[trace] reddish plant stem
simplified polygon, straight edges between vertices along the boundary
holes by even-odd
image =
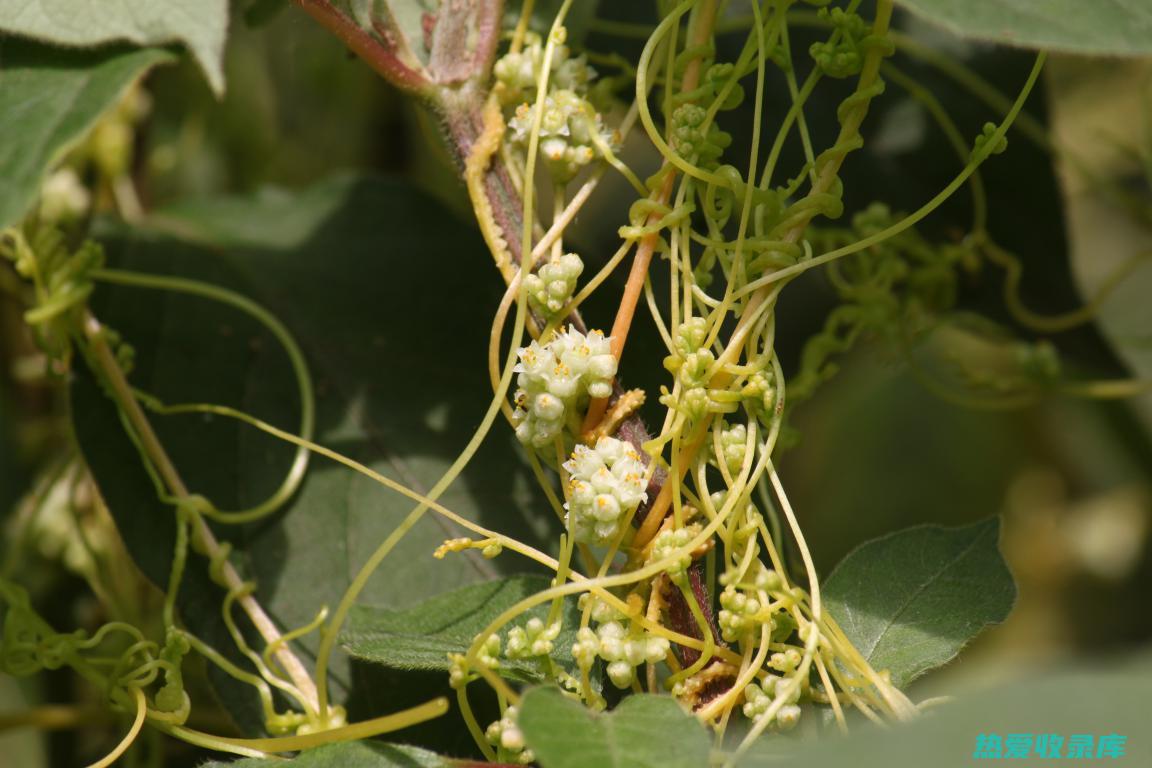
[[[652,257],[659,242],[659,233],[653,232],[642,237],[638,246],[625,288],[611,332],[613,356],[620,360],[650,266]],[[705,44],[711,35],[717,9],[716,0],[706,0],[695,22],[689,44],[690,48],[699,48]],[[581,431],[587,433],[600,423],[608,407],[608,398],[602,398],[591,401]],[[653,198],[658,205],[666,205],[671,200],[676,176],[675,170],[666,159],[663,170],[666,175],[660,188]],[[686,93],[695,89],[699,83],[702,58],[697,56],[688,61],[681,84],[681,92]],[[645,223],[649,226],[656,225],[662,216],[654,212],[648,216]]]
[[[426,72],[419,72],[405,65],[387,44],[397,44],[378,28],[379,37],[367,33],[333,7],[327,0],[295,0],[303,9],[342,41],[380,75],[397,86],[429,98],[441,119],[448,146],[458,167],[462,171],[475,143],[484,130],[483,111],[487,93],[479,86],[475,75],[458,87],[450,88],[433,82]],[[483,180],[495,222],[506,235],[521,232],[523,200],[498,154],[492,158]],[[656,234],[642,238],[635,257],[622,305],[631,305],[626,322],[619,313],[613,327],[614,355],[620,356],[651,259],[659,239]],[[666,597],[671,622],[675,631],[702,641],[703,635],[681,590],[673,590]],[[711,597],[703,580],[701,567],[697,564],[689,570],[693,594],[708,620],[715,644],[724,646],[713,619]],[[616,434],[639,450],[652,437],[640,417],[633,414],[620,427]],[[477,41],[474,63],[479,64],[494,52],[498,27],[485,22],[479,31],[493,39]],[[658,468],[648,486],[648,498],[653,501],[662,495],[666,473]],[[505,237],[512,264],[519,264],[522,257],[519,237]],[[624,392],[618,380],[614,384],[612,397],[593,403],[599,410],[598,422],[605,409]],[[683,82],[694,87],[699,77],[700,60],[690,63]],[[588,328],[578,311],[573,311],[566,321],[582,333]],[[479,15],[484,19],[498,18],[491,9],[501,7],[499,0],[489,0]],[[665,203],[671,197],[674,174],[669,174],[658,198]],[[699,652],[677,646],[685,660],[694,652],[693,662],[699,658]],[[646,505],[635,515],[635,524],[644,520]]]
[[[338,10],[327,0],[295,0],[303,10],[335,36],[386,80],[402,89],[427,96],[431,83],[426,74],[415,69],[402,61],[394,49],[390,49]]]
[[[700,627],[680,589],[670,583],[663,596],[668,606],[668,616],[670,627],[675,632],[700,639],[702,634]],[[707,586],[704,582],[702,563],[696,562],[687,571],[689,586],[703,614],[710,631],[718,645],[723,645],[715,619]],[[690,666],[698,661],[702,651],[682,646],[677,646],[679,658],[683,666]],[[718,661],[718,657],[713,658]]]

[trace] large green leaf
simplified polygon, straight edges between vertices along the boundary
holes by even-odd
[[[77,2],[73,0],[0,0],[0,31],[31,37],[52,44],[73,47],[91,47],[113,42],[129,42],[143,47],[180,43],[189,49],[218,94],[224,91],[224,78],[222,60],[228,21],[228,0],[116,0],[112,2]]]
[[[105,110],[115,103],[127,87],[151,66],[171,59],[170,54],[159,50],[130,51],[118,48],[95,52],[67,51],[20,40],[0,40],[0,179],[0,228],[21,218],[36,198],[48,167],[87,132]]]
[[[1152,53],[1152,6],[1145,0],[975,0],[897,0],[900,4],[959,35],[1023,47],[1064,51],[1087,55],[1121,55],[1140,56]]]
[[[277,766],[290,765],[294,768],[445,768],[452,764],[437,754],[414,747],[362,741],[328,745],[301,752],[293,760],[252,758],[235,761],[216,761],[205,764],[200,768],[273,768]]]
[[[1132,95],[1142,93],[1148,70],[1146,62],[1132,62],[1122,67],[1114,62],[1058,61],[1051,67],[1052,117],[1058,161],[1070,171],[1061,175],[1071,260],[1083,303],[1110,291],[1091,317],[1127,369],[1083,372],[1077,379],[1152,379],[1152,306],[1147,299],[1152,288],[1152,197],[1148,191],[1152,176],[1152,145],[1148,141],[1152,118],[1145,101]],[[1126,404],[1142,416],[1145,431],[1152,422],[1152,394],[1146,391]],[[1123,418],[1117,420],[1136,442],[1139,419]],[[1024,282],[1034,279],[1034,273],[1024,272]],[[1113,285],[1116,275],[1124,275],[1118,285]]]
[[[217,199],[168,211],[165,227],[185,236],[119,232],[105,238],[112,264],[147,272],[187,275],[238,288],[277,312],[306,349],[316,382],[318,441],[417,489],[428,490],[469,440],[492,396],[485,369],[488,317],[499,301],[499,280],[490,270],[480,238],[427,197],[396,181],[341,178],[296,194],[265,194],[249,199]],[[269,335],[237,312],[198,298],[132,288],[99,288],[94,311],[133,344],[138,355],[132,383],[169,402],[212,402],[237,406],[288,430],[298,428],[298,396],[283,354]],[[413,507],[413,502],[340,465],[316,458],[303,487],[286,510],[263,522],[217,531],[238,549],[234,559],[258,585],[258,597],[282,627],[304,625],[324,604],[333,608],[362,564]],[[149,578],[165,584],[171,553],[172,509],[158,501],[114,410],[94,383],[81,378],[74,389],[74,422],[81,445],[133,555]],[[188,416],[153,419],[161,438],[192,491],[210,497],[222,508],[236,509],[261,500],[279,484],[293,455],[293,448],[235,421]],[[535,486],[509,428],[501,422],[441,502],[461,514],[547,549],[555,517],[534,491]],[[522,572],[527,565],[512,554],[487,562],[474,551],[436,560],[432,553],[446,539],[463,533],[428,512],[384,562],[361,599],[382,606],[401,607],[507,570]],[[219,614],[218,596],[189,586],[181,592],[186,620],[193,628]],[[394,685],[369,695],[376,710],[422,702],[411,686]],[[337,687],[349,684],[344,665],[337,665]],[[307,639],[302,650],[312,654],[315,640]]]
[[[541,576],[517,576],[468,586],[439,596],[407,609],[397,610],[361,606],[353,616],[341,640],[353,657],[395,668],[448,671],[448,653],[465,653],[476,636],[504,611],[523,599],[548,588],[552,580]],[[571,650],[580,621],[580,612],[574,599],[565,600],[562,632],[556,640],[552,659],[562,664],[572,663]],[[518,679],[533,682],[543,681],[536,665],[522,661],[507,660],[501,662],[500,673]],[[551,604],[545,603],[532,609],[513,623],[521,627],[532,616],[545,621]]]
[[[844,559],[826,580],[823,589],[826,607],[867,660],[878,669],[889,670],[893,684],[902,687],[921,674],[954,658],[965,644],[989,624],[1001,622],[1007,617],[1015,598],[1015,585],[997,547],[999,528],[998,518],[990,519],[957,529],[925,524],[863,544]]]
[[[613,712],[597,715],[553,688],[537,688],[528,692],[523,699],[517,722],[542,768],[700,768],[708,765],[711,739],[701,724],[669,697],[641,694],[628,697]]]

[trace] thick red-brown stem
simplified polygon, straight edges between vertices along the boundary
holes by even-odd
[[[652,258],[660,238],[658,233],[654,232],[641,237],[611,332],[613,355],[620,361],[650,266]],[[711,34],[717,8],[715,0],[706,0],[693,27],[689,48],[699,48],[707,42]],[[587,433],[600,423],[608,407],[607,397],[591,401],[582,426],[582,431]],[[695,89],[699,83],[702,60],[699,56],[688,62],[681,84],[682,92],[689,92]],[[666,175],[653,200],[661,205],[666,205],[672,197],[676,174],[665,160]],[[653,212],[644,223],[649,226],[656,224],[661,215]]]
[[[700,639],[702,634],[700,627],[688,604],[679,588],[669,584],[669,588],[665,590],[664,598],[668,606],[668,616],[670,628],[675,632]],[[720,634],[716,624],[707,587],[704,581],[702,564],[696,562],[688,570],[689,586],[703,614],[711,633],[719,644]],[[677,645],[681,662],[685,666],[690,666],[700,659],[701,651]]]
[[[361,28],[337,9],[327,0],[296,0],[302,9],[345,44],[348,48],[388,81],[400,88],[427,96],[431,83],[426,75],[402,62],[396,52],[383,44],[374,36]]]

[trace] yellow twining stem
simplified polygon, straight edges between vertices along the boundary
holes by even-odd
[[[422,704],[400,712],[345,726],[312,733],[281,737],[250,739],[239,739],[213,736],[182,727],[175,727],[170,730],[174,735],[196,743],[197,739],[211,741],[223,747],[232,747],[245,750],[276,753],[309,749],[326,744],[347,741],[365,739],[412,726],[441,716],[447,713],[449,707],[447,698],[439,697]]]
[[[486,101],[482,113],[483,126],[480,135],[476,139],[465,162],[464,179],[483,237],[494,258],[496,266],[507,283],[511,283],[515,275],[511,254],[502,229],[495,219],[492,205],[485,188],[485,178],[493,156],[499,150],[505,130],[505,126],[498,100],[493,93]]]
[[[127,750],[138,736],[141,731],[147,711],[146,700],[143,691],[139,688],[132,688],[134,698],[136,706],[136,711],[133,723],[126,735],[109,754],[89,766],[89,768],[106,768],[113,765]]]

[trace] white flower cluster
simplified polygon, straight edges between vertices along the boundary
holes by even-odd
[[[570,327],[542,345],[535,341],[518,351],[520,361],[516,367],[518,389],[515,395],[516,410],[512,416],[516,434],[521,443],[538,447],[549,444],[561,433],[568,415],[584,396],[607,397],[611,392],[611,382],[616,373],[617,361],[611,352],[609,340],[600,331],[592,330],[587,336]]]
[[[553,178],[559,182],[568,182],[583,168],[599,156],[603,146],[611,146],[616,142],[612,132],[605,129],[602,119],[590,102],[572,90],[558,89],[549,93],[544,102],[539,131],[539,151],[546,162]],[[513,144],[525,149],[528,147],[537,112],[536,104],[523,103],[516,108],[514,115],[508,123],[509,137]]]
[[[505,647],[505,655],[510,659],[522,659],[549,655],[554,647],[554,642],[561,630],[561,623],[557,622],[547,625],[539,618],[532,617],[524,627],[514,627],[510,629]]]
[[[555,260],[545,263],[535,273],[527,275],[525,282],[529,299],[535,309],[547,317],[553,317],[566,305],[573,295],[577,280],[584,268],[583,262],[576,253],[568,253]]]
[[[535,757],[531,750],[525,748],[524,737],[516,722],[518,715],[518,707],[509,705],[501,719],[489,725],[485,732],[485,736],[489,743],[513,754],[520,763],[526,765],[534,761]]]
[[[518,52],[507,54],[495,62],[493,70],[496,79],[503,87],[497,90],[498,96],[505,105],[511,106],[535,100],[537,84],[543,61],[544,46],[540,36],[530,33],[526,38],[526,45]],[[550,87],[584,93],[596,76],[595,70],[588,65],[584,56],[571,57],[569,49],[563,45],[556,45],[552,56],[549,83]]]
[[[570,475],[567,525],[569,530],[576,541],[589,544],[608,545],[618,536],[623,522],[648,497],[644,490],[645,462],[629,443],[606,436],[599,438],[594,449],[584,445],[577,445],[570,459],[563,466]]]
[[[607,674],[616,688],[625,689],[634,681],[636,667],[644,663],[657,663],[666,657],[670,644],[666,638],[652,636],[641,631],[628,632],[621,621],[608,621],[600,625],[595,631],[586,627],[579,630],[577,640],[572,649],[573,655],[581,669],[588,670],[599,657],[607,662]]]
[[[539,136],[539,151],[545,160],[555,181],[562,183],[567,182],[583,167],[601,155],[604,147],[616,143],[615,136],[604,128],[602,119],[590,99],[590,85],[597,75],[582,57],[571,58],[565,45],[556,45],[553,53]],[[522,51],[508,53],[493,65],[498,86],[495,91],[504,106],[516,108],[508,124],[508,140],[521,150],[527,147],[536,118],[537,86],[543,65],[544,47],[539,37],[531,36]]]

